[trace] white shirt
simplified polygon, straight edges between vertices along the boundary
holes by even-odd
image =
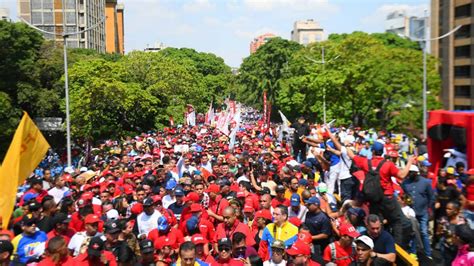
[[[165,195],[162,200],[163,207],[167,209],[168,209],[168,207],[172,204],[176,202],[176,198],[175,197],[173,198],[169,195]]]
[[[155,209],[153,215],[148,215],[144,212],[138,215],[137,220],[137,224],[139,232],[139,235],[143,234],[147,235],[150,231],[158,227],[158,218],[162,216],[162,214],[156,210]]]
[[[48,192],[49,195],[53,196],[55,203],[58,204],[64,196],[64,193],[70,190],[68,189],[70,188],[64,187],[60,189],[56,187],[52,187]]]
[[[297,213],[292,210],[291,206],[289,207],[288,208],[288,216],[289,218],[293,217],[297,217],[301,222],[305,221],[306,215],[306,214],[308,211],[307,207],[303,205],[300,205],[299,212]]]
[[[339,165],[340,167],[339,176],[339,180],[343,180],[351,177],[350,168],[352,164],[352,161],[350,157],[348,156],[346,147],[342,146],[341,149],[341,156]]]
[[[81,247],[84,242],[87,238],[92,238],[91,236],[87,236],[86,232],[84,231],[82,232],[78,232],[75,234],[73,236],[70,241],[68,245],[68,249],[73,251],[73,256],[75,256],[79,255]],[[97,234],[93,237],[97,236],[101,236],[103,234],[99,233],[95,233]]]
[[[275,264],[271,259],[266,261],[262,264],[265,266],[286,266],[287,262],[284,260],[282,260],[279,264]]]

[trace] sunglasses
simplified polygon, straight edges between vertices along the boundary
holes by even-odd
[[[218,251],[223,252],[229,252],[231,249],[227,247],[223,247],[218,249],[220,250]]]

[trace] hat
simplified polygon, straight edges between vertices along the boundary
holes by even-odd
[[[175,179],[173,178],[172,178],[167,181],[165,189],[167,190],[171,190],[175,188],[177,185],[177,183]]]
[[[301,241],[309,245],[310,244],[312,243],[312,237],[311,233],[307,232],[308,231],[303,231],[298,234],[298,240],[296,241]]]
[[[294,216],[288,219],[289,222],[297,227],[300,227],[302,223],[302,222],[298,217]]]
[[[154,204],[154,200],[150,197],[148,197],[144,199],[143,203],[143,207],[148,207],[153,205]]]
[[[314,196],[312,197],[311,197],[307,200],[304,202],[307,204],[313,204],[320,205],[320,201],[319,198],[318,198]]]
[[[283,242],[280,240],[276,240],[271,244],[271,248],[285,249],[285,245],[284,242]]]
[[[56,226],[55,225],[60,223],[65,224],[69,223],[71,220],[71,219],[67,214],[59,212],[57,212],[53,217],[51,222],[52,226]]]
[[[101,221],[101,220],[98,215],[92,214],[88,214],[85,218],[84,222],[86,223],[84,224],[88,224],[97,223]]]
[[[326,193],[328,189],[327,184],[325,183],[319,183],[318,188],[318,192],[321,193]]]
[[[193,231],[196,230],[199,224],[199,221],[197,217],[195,216],[191,216],[186,222],[186,228],[188,232],[188,233]]]
[[[112,209],[106,212],[107,221],[108,220],[117,220],[119,218],[119,214],[117,210],[116,209]]]
[[[376,152],[382,152],[384,148],[384,144],[380,143],[382,142],[376,141],[375,141],[372,146],[372,150]]]
[[[346,235],[350,237],[355,238],[359,237],[360,235],[352,225],[347,223],[344,223],[340,225],[339,230],[341,236]]]
[[[154,252],[153,242],[152,241],[148,239],[143,239],[145,240],[140,241],[139,245],[140,249],[141,252],[145,254]]]
[[[419,168],[415,165],[411,165],[409,169],[410,172],[417,172],[418,173],[419,172]]]
[[[304,255],[307,256],[311,255],[311,251],[309,245],[308,246],[305,242],[297,240],[287,251],[288,254],[292,256],[300,255]]]
[[[198,203],[200,200],[200,195],[195,192],[189,192],[186,196],[186,200],[189,201],[190,201],[194,203]]]
[[[177,186],[174,192],[176,197],[177,196],[185,196],[185,194],[182,188],[178,187]]]
[[[210,192],[217,193],[221,190],[220,189],[219,185],[215,184],[210,184],[208,188],[207,188],[205,192],[210,193]]]
[[[274,195],[277,193],[273,192],[273,194],[271,192],[270,188],[266,186],[263,186],[261,190],[260,191],[260,195],[261,195],[267,194]]]
[[[169,225],[168,220],[163,216],[162,216],[158,218],[158,230],[160,231],[164,231],[168,229]]]
[[[361,208],[355,207],[351,207],[346,211],[350,214],[355,215],[359,217],[365,217],[366,214],[365,213],[363,209]]]
[[[110,221],[105,224],[105,232],[111,234],[117,233],[121,231],[121,230],[120,226],[118,222],[114,220]]]
[[[237,185],[238,184],[243,181],[246,182],[250,182],[250,180],[245,176],[240,176],[236,181]]]
[[[41,209],[41,205],[37,202],[35,201],[33,201],[29,203],[28,206],[28,210],[31,211],[37,211]]]
[[[307,186],[308,184],[308,180],[303,178],[301,178],[298,182],[299,185],[302,186]]]
[[[277,185],[276,189],[274,190],[278,193],[282,193],[285,192],[286,189],[285,188],[283,185]]]
[[[427,160],[425,160],[420,163],[425,167],[430,167],[432,164]]]
[[[200,234],[196,234],[191,237],[191,241],[196,245],[203,244],[207,244],[208,242],[209,241]]]
[[[218,240],[218,248],[221,249],[221,247],[225,247],[232,248],[232,244],[230,239],[226,238],[222,238]]]
[[[43,182],[43,179],[34,177],[32,179],[31,177],[29,181],[31,185],[40,184],[44,183]]]
[[[102,253],[103,249],[104,251],[105,241],[99,236],[95,236],[97,237],[94,237],[90,240],[87,251],[88,255],[94,257],[100,257]]]
[[[202,211],[202,208],[200,204],[195,203],[191,204],[190,209],[190,211],[191,213],[200,212]]]
[[[155,240],[154,245],[156,249],[161,249],[167,246],[171,246],[175,245],[176,241],[176,238],[174,237],[166,236],[162,236]]]
[[[2,230],[0,230],[0,236],[4,235],[9,236],[9,237],[11,240],[15,237],[12,231],[4,229]]]
[[[27,202],[38,197],[38,193],[26,193],[25,195],[24,193],[23,200],[25,202]]]
[[[454,174],[455,170],[453,166],[448,166],[446,170],[446,173],[449,174]]]
[[[474,168],[469,169],[466,173],[466,174],[470,176],[473,175],[474,175]]]
[[[364,244],[366,245],[371,249],[375,248],[374,247],[374,243],[372,239],[369,236],[363,235],[360,236],[355,239],[356,244],[357,243],[359,242]]]
[[[263,209],[258,211],[255,213],[255,219],[259,218],[263,218],[267,220],[272,220],[273,217],[272,216],[271,212],[267,209]]]
[[[245,205],[243,209],[243,212],[246,213],[252,213],[256,210],[251,206],[249,205]]]
[[[36,218],[30,217],[27,215],[23,216],[23,217],[21,221],[21,225],[24,226],[32,226],[32,225],[37,223],[38,222]]]
[[[6,252],[10,253],[10,256],[13,252],[14,248],[11,242],[7,240],[0,240],[0,253]]]
[[[137,215],[141,213],[142,211],[143,213],[143,206],[142,204],[137,202],[138,203],[133,204],[133,206],[131,208],[131,213]]]
[[[301,201],[300,195],[296,193],[295,193],[291,195],[291,199],[290,200],[291,206],[295,207],[300,205]]]

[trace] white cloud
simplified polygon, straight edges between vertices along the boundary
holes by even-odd
[[[194,1],[189,1],[184,4],[183,7],[184,11],[191,12],[201,12],[213,10],[215,9],[215,5],[208,0],[192,0]]]
[[[256,37],[266,33],[271,33],[277,36],[281,36],[281,34],[276,30],[272,28],[267,27],[263,27],[256,30],[243,30],[238,28],[234,30],[234,35],[235,35],[240,38],[247,39],[249,42],[249,44],[251,40]]]
[[[306,11],[312,9],[325,12],[335,12],[339,10],[337,6],[330,3],[329,0],[243,0],[246,7],[252,10],[259,11],[268,11],[276,9],[281,9],[295,11]]]
[[[379,24],[383,25],[385,21],[388,14],[395,11],[403,11],[408,16],[413,16],[424,17],[424,12],[426,9],[429,13],[429,8],[428,4],[415,5],[397,4],[385,4],[376,9],[373,13],[366,17],[362,18],[362,24],[369,25]]]

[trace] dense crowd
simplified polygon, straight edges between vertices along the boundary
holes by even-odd
[[[468,169],[460,147],[449,151],[460,156],[448,158],[437,173],[429,172],[430,165],[424,140],[412,140],[405,135],[350,128],[308,125],[302,117],[291,126],[294,132],[292,137],[285,133],[282,139],[277,125],[268,127],[263,123],[254,122],[254,114],[239,126],[233,146],[229,147],[229,137],[207,125],[175,127],[122,140],[104,140],[97,147],[74,154],[74,167],[63,168],[64,159],[51,153],[19,190],[16,208],[8,227],[0,231],[0,265],[9,265],[267,265],[392,265],[396,260],[396,243],[417,258],[417,254],[432,258],[432,249],[441,250],[445,265],[474,265],[474,234],[471,228],[474,217],[474,169]]]

